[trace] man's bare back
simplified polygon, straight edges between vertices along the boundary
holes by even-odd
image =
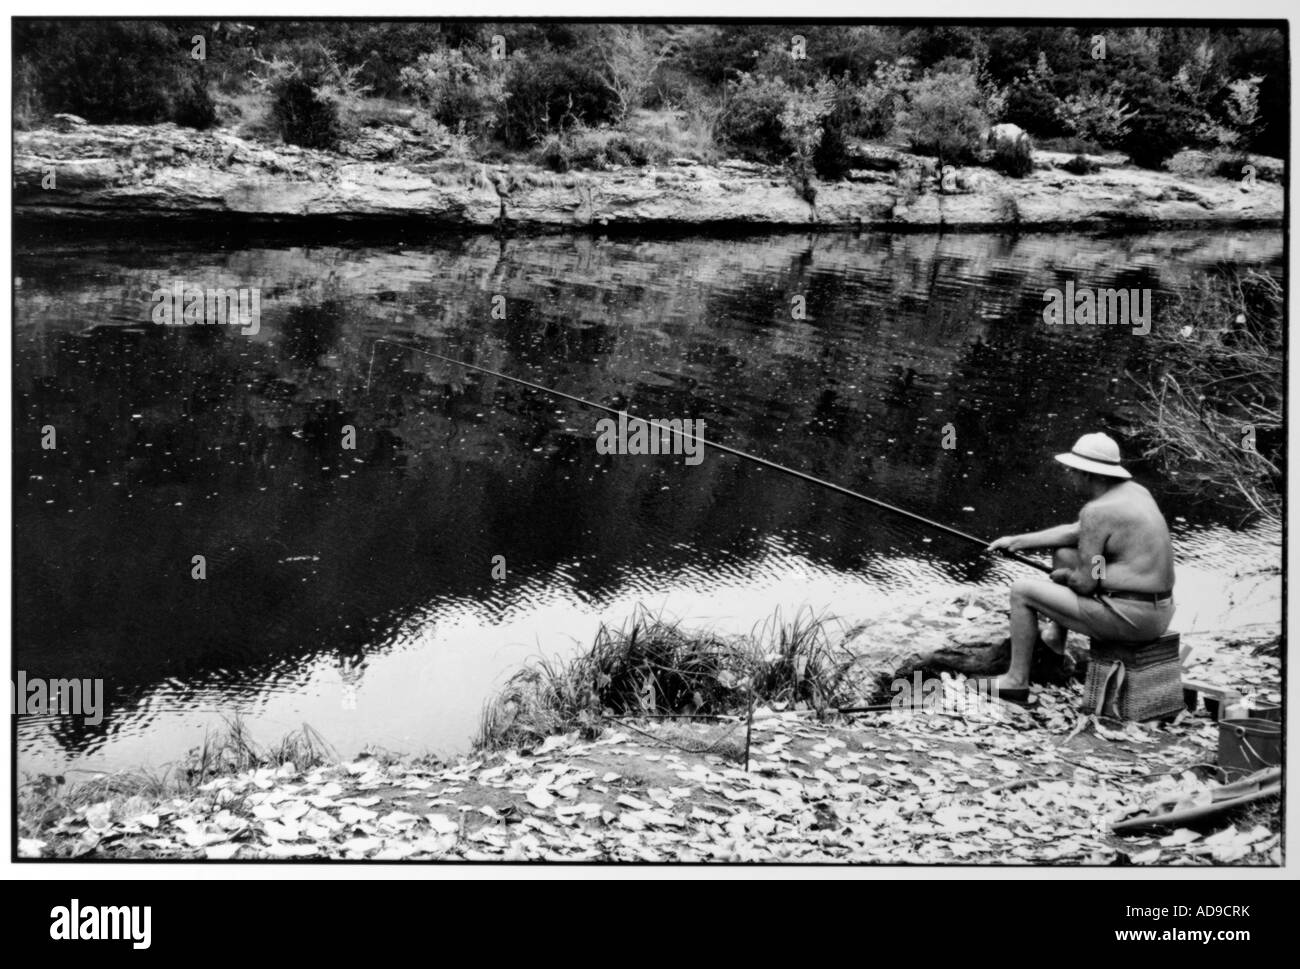
[[[1088,580],[1092,579],[1097,561],[1105,562],[1099,583],[1103,590],[1159,593],[1171,591],[1174,583],[1173,551],[1167,524],[1154,499],[1146,488],[1130,479],[1116,484],[1084,506],[1079,517],[1079,539],[1080,567],[1086,570]],[[1087,594],[1097,590],[1088,583],[1076,580],[1069,583],[1076,592]]]

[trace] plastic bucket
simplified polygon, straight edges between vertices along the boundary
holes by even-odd
[[[1281,723],[1254,717],[1224,720],[1220,721],[1218,759],[1221,779],[1227,782],[1265,768],[1279,765],[1281,757]]]
[[[1251,704],[1250,711],[1251,718],[1271,721],[1281,723],[1281,705],[1267,701],[1256,700]]]

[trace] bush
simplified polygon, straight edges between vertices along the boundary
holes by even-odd
[[[1217,177],[1240,182],[1245,174],[1247,167],[1251,165],[1250,155],[1230,152],[1217,153],[1213,160],[1212,174]]]
[[[738,79],[743,75],[754,73],[759,54],[774,43],[789,44],[789,35],[795,32],[792,28],[766,25],[737,25],[729,27],[718,25],[693,25],[683,30],[677,45],[676,64],[709,86],[719,86]]]
[[[728,85],[723,108],[718,120],[717,133],[723,142],[743,156],[755,160],[771,162],[784,158],[786,147],[782,132],[781,115],[792,95],[790,87],[783,78],[743,73],[738,80]]]
[[[1170,85],[1155,77],[1148,77],[1143,87],[1130,95],[1135,113],[1130,131],[1119,145],[1127,153],[1134,164],[1147,168],[1160,169],[1167,160],[1184,147],[1186,143],[1194,139],[1195,119],[1192,112],[1176,97]]]
[[[941,164],[956,163],[972,160],[987,125],[987,119],[982,107],[985,96],[972,73],[958,72],[929,74],[912,84],[907,103],[898,114],[899,127],[905,132],[914,153],[937,156]]]
[[[122,21],[97,21],[21,22],[15,22],[14,48],[20,55],[15,91],[17,104],[27,112],[74,113],[95,124],[151,124],[168,121],[195,127],[207,127],[215,121],[215,109],[207,93],[201,63],[190,57],[189,30],[176,31],[158,22]]]
[[[183,79],[175,96],[172,111],[172,120],[179,125],[199,129],[205,129],[213,126],[217,121],[216,105],[209,95],[201,72]]]
[[[1140,167],[1156,170],[1163,168],[1164,164],[1183,147],[1185,130],[1159,117],[1149,117],[1147,126],[1143,127],[1144,134],[1134,134],[1125,140],[1122,146],[1134,164]]]
[[[598,65],[597,71],[608,92],[613,95],[616,105],[615,121],[621,122],[631,111],[641,106],[652,83],[655,72],[666,53],[666,48],[655,49],[644,28],[635,25],[607,24],[595,28],[591,33],[590,45]]]
[[[1221,119],[1207,123],[1204,130],[1205,140],[1223,149],[1247,150],[1255,143],[1261,133],[1261,118],[1259,104],[1259,91],[1263,78],[1259,76],[1236,79],[1225,86],[1221,109]]]
[[[1001,141],[995,145],[992,159],[989,165],[998,171],[1013,178],[1023,178],[1033,170],[1031,142],[1027,135],[1022,134],[1018,139]]]
[[[858,119],[855,93],[846,78],[833,86],[830,98],[830,109],[821,122],[822,133],[812,158],[812,167],[821,178],[835,180],[845,177],[852,166],[849,138],[857,126]]]
[[[864,83],[884,66],[899,61],[901,48],[898,29],[893,27],[829,25],[809,28],[806,32],[810,59],[819,71],[828,76],[844,79],[854,86]]]
[[[1073,174],[1080,175],[1085,175],[1094,174],[1100,171],[1100,165],[1092,161],[1082,154],[1077,154],[1061,166],[1065,170]]]
[[[905,58],[896,62],[878,65],[870,78],[853,92],[857,102],[855,112],[853,133],[868,138],[884,138],[892,134],[896,126],[898,114],[905,104],[908,90],[912,80],[912,62]]]
[[[511,58],[505,84],[505,98],[500,134],[507,144],[516,147],[539,143],[550,133],[560,132],[579,124],[592,127],[613,122],[619,115],[619,100],[605,85],[590,59],[575,56],[573,52],[560,52],[545,47],[541,52],[529,54],[517,53]]]
[[[359,67],[358,81],[380,96],[395,97],[403,91],[402,69],[416,64],[423,53],[434,49],[483,47],[494,30],[487,24],[447,22],[373,21],[314,21],[307,28],[313,36],[336,53],[341,62]],[[291,35],[301,36],[301,25],[289,25]]]
[[[552,170],[561,173],[576,169],[592,169],[601,170],[613,166],[642,166],[661,163],[670,158],[670,153],[664,146],[649,139],[613,129],[590,129],[583,126],[577,126],[563,132],[553,133],[545,137],[538,151],[538,161]]]
[[[330,49],[314,42],[280,47],[272,60],[258,59],[261,71],[255,78],[255,85],[266,92],[270,99],[269,121],[272,128],[286,143],[322,150],[335,150],[356,126],[350,119],[367,89],[358,82],[359,67],[344,68]]]
[[[850,166],[848,139],[857,117],[857,103],[849,84],[822,77],[798,87],[776,76],[744,74],[730,86],[717,125],[718,136],[728,147],[750,160],[786,164],[802,194],[810,192],[813,173],[828,179],[844,177]]]
[[[1058,106],[1058,116],[1063,126],[1075,136],[1083,140],[1109,147],[1120,144],[1129,133],[1132,120],[1136,114],[1122,98],[1114,85],[1104,92],[1086,91],[1066,97]]]
[[[719,121],[723,107],[717,99],[709,97],[696,89],[688,89],[682,99],[683,104],[680,115],[680,122],[675,131],[663,140],[673,155],[687,155],[708,163],[718,161],[720,154],[717,146]]]
[[[842,142],[842,121],[828,139],[829,117],[836,110],[837,88],[833,81],[822,79],[817,85],[792,92],[780,115],[781,138],[787,150],[786,165],[801,196],[812,203],[815,193],[812,187],[812,176],[817,170],[817,159],[822,158],[828,169],[839,169],[840,174],[847,170],[847,148]]]
[[[494,71],[490,62],[480,52],[457,49],[442,49],[420,55],[415,65],[402,68],[400,79],[403,89],[414,97],[440,123],[451,129],[461,127],[475,135],[484,135],[496,125],[505,92],[503,72]]]
[[[933,68],[943,61],[953,59],[972,60],[981,54],[986,44],[979,28],[965,26],[948,26],[934,25],[909,29],[903,37],[902,49],[914,58],[924,68]]]
[[[318,96],[315,89],[302,77],[292,76],[279,79],[271,87],[271,117],[276,131],[286,143],[314,149],[333,150],[339,146],[342,134],[336,106],[327,99]]]

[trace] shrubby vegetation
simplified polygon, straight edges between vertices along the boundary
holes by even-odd
[[[215,111],[208,91],[203,62],[191,58],[190,30],[151,22],[97,21],[80,25],[15,21],[15,100],[18,124],[30,123],[46,114],[69,111],[93,123],[152,123],[171,121],[199,129],[215,122]]]
[[[1172,302],[1150,335],[1156,345],[1145,374],[1136,376],[1145,398],[1142,438],[1146,456],[1158,459],[1171,474],[1171,481],[1193,493],[1210,487],[1220,494],[1241,499],[1250,512],[1275,523],[1281,523],[1285,467],[1284,291],[1275,276],[1256,270],[1227,270],[1198,278],[1197,282],[1173,294]]]
[[[651,139],[608,128],[593,129],[581,125],[546,136],[538,152],[539,160],[554,171],[567,172],[576,169],[602,169],[608,166],[641,166],[664,163],[670,157],[663,145]]]
[[[353,133],[343,119],[344,111],[368,90],[357,79],[360,72],[358,67],[342,68],[330,50],[319,44],[307,43],[293,48],[271,60],[257,62],[261,72],[252,74],[254,85],[269,96],[269,120],[273,129],[284,142],[317,149],[337,149],[345,138]]]
[[[551,133],[561,132],[578,125],[596,126],[617,120],[619,108],[615,98],[605,87],[594,65],[589,59],[575,56],[570,52],[545,48],[535,52],[516,52],[511,58],[505,86],[505,108],[498,136],[509,146],[522,147],[539,143]]]
[[[684,153],[706,160],[730,154],[783,167],[810,194],[814,180],[840,178],[852,167],[853,144],[858,139],[903,146],[953,164],[979,159],[980,136],[992,123],[1018,124],[1038,143],[1073,151],[1121,150],[1139,165],[1157,167],[1182,148],[1203,148],[1236,160],[1248,152],[1282,155],[1286,134],[1288,65],[1282,34],[1267,28],[1129,28],[1105,32],[1103,51],[1089,28],[565,24],[356,22],[54,22],[22,21],[15,23],[15,106],[20,126],[66,111],[98,123],[240,124],[242,134],[320,148],[344,147],[362,120],[418,113],[444,142],[449,133],[481,158],[528,154],[557,168],[648,164]],[[205,38],[206,59],[192,57],[192,37]],[[1002,159],[1001,168],[1018,174],[1023,159]]]
[[[1115,84],[1102,91],[1087,90],[1066,96],[1056,108],[1057,118],[1069,133],[1087,143],[1101,145],[1117,145],[1124,141],[1131,129],[1131,123],[1137,112],[1129,107]]]
[[[912,150],[918,153],[936,156],[942,164],[967,162],[972,159],[980,139],[990,120],[983,107],[983,98],[975,76],[968,71],[958,70],[926,74],[910,85],[907,98],[898,114],[898,123]]]
[[[441,48],[437,50],[420,54],[415,63],[402,68],[399,75],[402,90],[412,97],[440,123],[450,129],[460,129],[479,137],[491,132],[498,123],[505,92],[504,72],[494,70],[490,61],[481,51],[474,49]]]

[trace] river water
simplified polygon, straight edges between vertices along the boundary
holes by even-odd
[[[108,712],[99,725],[72,716],[25,716],[18,726],[21,770],[162,767],[237,712],[263,742],[309,723],[345,754],[367,746],[446,753],[466,748],[486,698],[530,657],[567,655],[589,643],[600,622],[621,623],[639,604],[716,632],[747,632],[773,614],[807,607],[851,622],[898,615],[913,598],[1003,585],[1020,572],[963,544],[852,500],[712,451],[693,467],[680,456],[598,455],[595,412],[491,378],[480,378],[412,351],[421,346],[653,418],[699,418],[710,436],[987,537],[1071,520],[1078,506],[1049,457],[1088,430],[1107,429],[1126,443],[1142,422],[1127,372],[1145,364],[1148,343],[1128,327],[1050,327],[1043,322],[1044,290],[1063,286],[1152,288],[1158,323],[1168,292],[1226,264],[1282,272],[1282,234],[1272,231],[1122,235],[773,235],[758,237],[500,237],[401,233],[355,238],[195,236],[168,228],[116,237],[19,234],[15,254],[14,634],[18,668],[29,677],[103,678]],[[1278,536],[1241,526],[1241,508],[1217,497],[1180,495],[1140,462],[1132,466],[1163,503],[1183,559],[1181,628],[1225,621],[1226,575],[1280,560]],[[150,294],[176,280],[195,287],[257,287],[260,328],[155,326]],[[206,557],[206,579],[192,578],[193,556]],[[1276,619],[1276,601],[1253,610]]]

